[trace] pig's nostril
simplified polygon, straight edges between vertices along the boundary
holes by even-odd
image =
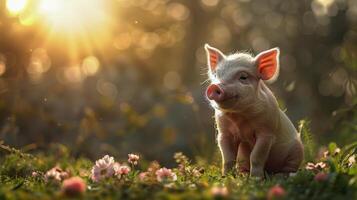
[[[224,93],[225,92],[220,89],[218,85],[213,84],[211,85],[207,88],[206,94],[207,96],[210,100],[221,101],[223,97]]]

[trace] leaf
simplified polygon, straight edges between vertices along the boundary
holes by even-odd
[[[305,160],[308,161],[312,161],[314,158],[316,146],[312,135],[310,132],[309,126],[310,122],[308,120],[304,119],[299,122],[299,133],[301,137],[304,147]]]
[[[20,188],[21,188],[24,183],[24,181],[21,181],[21,182],[14,186],[11,190],[15,191],[16,190]]]

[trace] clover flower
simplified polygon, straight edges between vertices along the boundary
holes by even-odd
[[[319,169],[320,170],[324,169],[324,167],[325,169],[327,165],[325,165],[327,164],[323,162],[319,162],[315,164],[315,168]]]
[[[33,171],[31,175],[33,176],[31,177],[38,177],[39,175],[39,173],[35,171]]]
[[[149,173],[147,172],[141,172],[138,176],[139,180],[143,182],[147,181],[149,177],[148,178]]]
[[[65,179],[69,177],[69,173],[65,171],[64,171],[59,167],[54,167],[52,168],[46,172],[44,178],[47,183],[52,181],[56,182],[60,182]],[[36,176],[40,175],[36,172],[37,173],[33,173],[32,176]]]
[[[326,168],[327,167],[326,163],[322,162],[319,162],[315,164],[310,162],[306,165],[305,169],[316,172],[321,171],[321,170]]]
[[[115,175],[119,178],[120,178],[128,174],[131,170],[129,166],[124,165],[120,165],[116,168],[115,173]]]
[[[267,197],[268,200],[276,199],[277,198],[281,198],[285,196],[286,194],[286,192],[284,188],[279,185],[274,185],[276,186],[271,187],[268,192]]]
[[[357,162],[356,161],[355,155],[353,155],[349,157],[348,160],[348,166],[350,167]]]
[[[65,195],[70,196],[77,196],[84,193],[86,189],[86,184],[82,178],[78,177],[71,177],[71,178],[64,180],[62,186],[62,191]]]
[[[113,176],[114,172],[115,174],[114,167],[114,163],[115,165],[114,158],[107,155],[104,156],[104,157],[96,161],[95,164],[92,169],[91,174],[91,179],[95,182],[97,182],[109,177]]]
[[[118,168],[122,165],[121,164],[117,162],[116,161],[113,165],[114,174],[116,174],[116,172],[120,169]]]
[[[189,163],[189,161],[187,157],[181,152],[177,152],[174,154],[174,158],[177,163],[185,165]]]
[[[47,182],[47,183],[52,181],[57,182],[58,182],[62,181],[61,172],[62,171],[58,170],[59,169],[55,167],[51,169],[46,172],[44,178],[45,176],[45,182]]]
[[[339,154],[341,151],[341,149],[340,148],[336,148],[334,152],[334,154],[335,156]]]
[[[309,161],[306,165],[305,169],[310,170],[314,170],[315,168],[315,164],[310,162]]]
[[[176,175],[171,169],[168,169],[164,167],[162,168],[161,168],[155,172],[157,179],[158,183],[159,182],[176,181],[177,180],[177,176]]]
[[[137,165],[140,157],[138,156],[140,155],[132,154],[128,154],[128,162],[134,165]]]
[[[341,149],[340,148],[336,148],[333,153],[332,156],[337,156],[341,151]],[[327,158],[331,155],[329,151],[328,150],[324,152],[323,155],[324,158]]]

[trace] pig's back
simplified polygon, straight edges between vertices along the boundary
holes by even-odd
[[[291,141],[300,140],[298,133],[296,129],[293,124],[284,112],[280,110],[280,130],[278,134],[277,141],[277,142],[281,142],[286,143]]]

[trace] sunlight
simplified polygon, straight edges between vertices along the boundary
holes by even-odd
[[[86,0],[65,1],[61,0],[39,0],[35,5],[34,13],[39,16],[38,21],[47,37],[44,41],[44,46],[59,47],[59,50],[65,51],[72,61],[81,62],[81,54],[91,54],[96,50],[103,48],[108,45],[108,43],[111,37],[111,18],[113,15],[110,3],[112,1],[102,0],[91,0],[90,3]],[[91,68],[89,73],[96,70]]]
[[[6,3],[6,7],[10,14],[14,15],[18,14],[25,9],[27,4],[27,0],[7,0]]]
[[[65,1],[61,0],[7,0],[5,5],[9,16],[17,18],[19,23],[25,27],[32,27],[38,29],[39,35],[44,36],[43,45],[45,48],[52,47],[65,51],[72,58],[78,61],[81,54],[90,54],[94,51],[109,45],[112,32],[109,30],[113,28],[111,20],[113,16],[113,2],[106,0],[92,0],[89,2],[86,0]]]
[[[98,0],[94,0],[89,3],[85,0],[68,1],[56,0],[40,0],[38,9],[39,14],[43,16],[48,25],[52,28],[57,32],[68,33],[81,33],[90,31],[94,31],[103,27],[108,23],[107,18],[107,9],[105,1]]]

